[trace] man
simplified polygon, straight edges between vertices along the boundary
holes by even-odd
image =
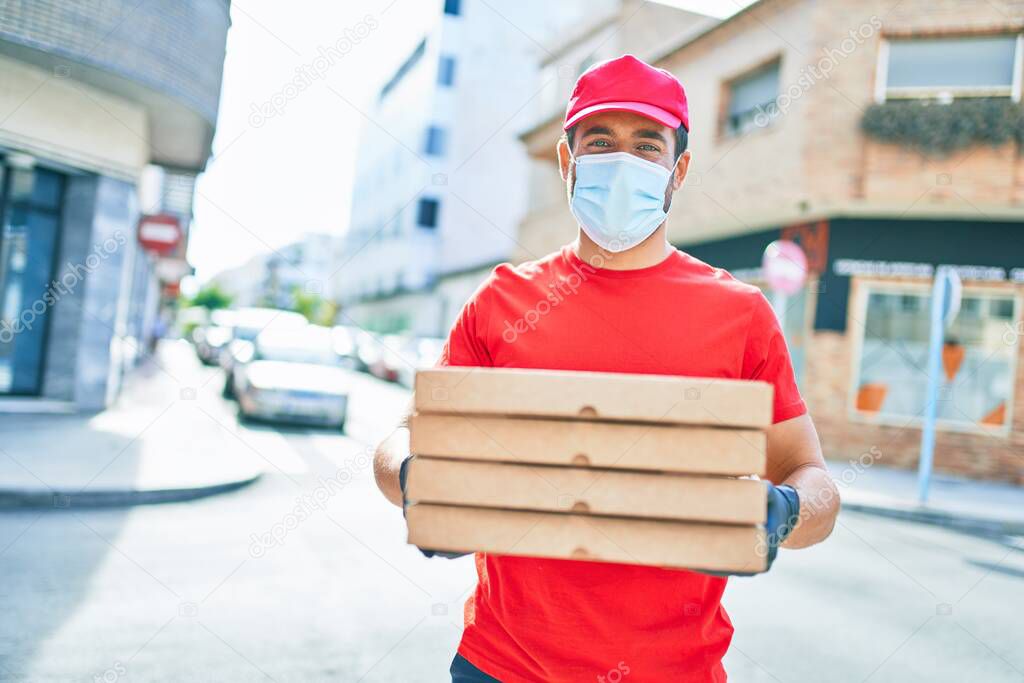
[[[759,290],[670,246],[664,219],[690,167],[688,105],[682,85],[670,74],[628,55],[595,65],[580,77],[573,91],[557,152],[572,211],[579,225],[577,241],[542,259],[517,266],[499,265],[464,308],[450,332],[441,365],[536,368],[750,379],[774,384],[774,425],[768,429],[767,462],[769,561],[782,540],[787,548],[801,548],[820,542],[832,532],[839,499],[824,464],[817,435],[796,386],[785,342],[774,312]],[[478,586],[466,606],[464,634],[451,670],[453,681],[504,681],[509,682],[610,680],[659,681],[725,681],[721,660],[731,640],[732,625],[720,602],[728,579],[703,573],[619,564],[476,554]],[[410,455],[404,426],[379,446],[374,472],[381,490],[395,505],[402,505],[405,466]]]

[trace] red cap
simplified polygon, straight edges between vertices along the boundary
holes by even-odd
[[[654,67],[628,53],[620,57],[595,64],[579,77],[569,100],[563,129],[568,129],[588,116],[605,111],[626,111],[635,113],[672,128],[677,128],[681,125],[689,132],[688,104],[683,87],[676,77],[666,70]]]

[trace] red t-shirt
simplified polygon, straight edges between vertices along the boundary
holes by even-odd
[[[758,289],[677,250],[657,266],[625,271],[591,267],[568,246],[540,260],[517,266],[499,265],[466,305],[452,329],[440,362],[444,365],[531,368],[755,379],[774,384],[774,420],[778,422],[804,414],[805,406],[798,392],[786,345],[772,308]],[[692,572],[610,563],[545,559],[477,553],[478,586],[465,606],[465,629],[458,652],[481,670],[507,683],[599,680],[668,681],[725,681],[721,660],[731,640],[733,627],[720,602],[727,580]]]

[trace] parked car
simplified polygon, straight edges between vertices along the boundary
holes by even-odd
[[[358,353],[358,335],[361,331],[358,328],[349,326],[336,326],[332,328],[332,336],[334,348],[338,355],[349,360],[353,368],[357,368],[359,364]]]
[[[213,311],[210,315],[209,325],[197,327],[192,334],[192,338],[197,355],[202,363],[206,365],[214,365],[218,364],[221,350],[230,342],[233,334],[234,317],[235,311],[226,309]]]
[[[215,326],[203,327],[195,329],[192,336],[197,355],[201,362],[206,365],[217,365],[221,349],[229,343],[232,337],[231,327]]]
[[[375,340],[378,351],[375,359],[370,365],[370,371],[374,376],[389,382],[398,382],[400,368],[414,363],[409,338],[398,335],[385,335]]]
[[[356,350],[356,369],[363,372],[372,373],[371,369],[378,361],[383,351],[380,341],[376,336],[364,330],[358,329],[353,333]]]
[[[233,369],[230,380],[237,398],[240,418],[330,426],[343,429],[347,414],[349,388],[354,378],[350,361],[336,352],[331,328],[309,325],[303,328],[287,329],[270,329],[260,333],[251,344],[251,357],[240,361]]]
[[[174,332],[182,338],[189,340],[195,343],[194,332],[210,325],[211,313],[207,308],[200,306],[192,306],[178,310],[176,314],[175,313],[173,326]]]
[[[230,399],[234,399],[234,387],[231,380],[232,372],[238,358],[250,353],[249,346],[256,338],[258,334],[268,330],[287,330],[304,328],[309,324],[304,316],[295,312],[269,308],[244,308],[233,311],[232,339],[220,349],[218,360],[219,364],[226,372],[223,396]]]
[[[410,340],[403,349],[402,357],[405,361],[398,368],[398,376],[397,381],[402,385],[412,389],[416,370],[434,367],[440,357],[445,341],[444,339],[428,337],[423,337]]]

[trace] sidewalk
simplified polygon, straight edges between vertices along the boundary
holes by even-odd
[[[251,483],[261,476],[263,461],[233,434],[237,427],[229,406],[219,397],[222,381],[218,369],[202,367],[186,342],[164,341],[157,355],[129,373],[118,401],[111,409],[92,415],[27,414],[0,414],[0,508],[106,506],[181,501],[231,490]]]
[[[869,467],[860,467],[840,462],[828,462],[829,470],[839,486],[843,509],[950,527],[973,533],[992,534],[1024,535],[1024,487],[936,474],[932,477],[927,504],[923,507],[918,503],[917,472],[890,468],[875,464]]]

